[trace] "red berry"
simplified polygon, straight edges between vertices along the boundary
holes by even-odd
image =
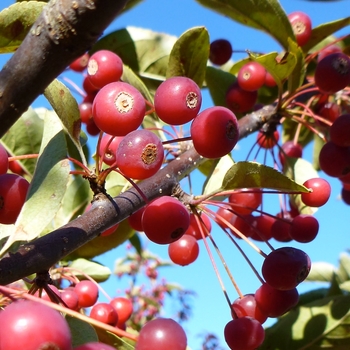
[[[199,254],[199,246],[195,237],[191,235],[184,234],[181,238],[176,241],[169,244],[168,249],[168,253],[170,258],[174,263],[179,265],[184,266],[188,265],[194,262],[197,258]]]
[[[346,54],[342,53],[334,53],[329,55],[328,55],[318,62],[316,67],[314,76],[315,84],[322,93],[327,94],[333,94],[338,91],[343,89],[350,84],[350,58]]]
[[[251,317],[245,317],[239,318],[232,320],[226,324],[224,331],[224,335],[226,342],[231,350],[253,350],[259,347],[263,343],[265,336],[265,332],[260,322],[255,319]]]
[[[113,325],[113,326],[117,324],[118,322],[118,316],[117,312],[114,307],[110,304],[106,303],[96,303],[92,308],[90,313],[90,317],[106,324]]]
[[[278,317],[283,315],[297,304],[299,300],[299,296],[298,292],[296,288],[289,290],[280,290],[272,287],[268,284],[264,282],[258,289],[255,293],[255,298],[257,305],[261,311],[269,317]]]
[[[38,302],[24,300],[20,300],[12,303],[0,312],[0,339],[1,349],[5,350],[14,350],[23,349],[27,350],[50,349],[71,350],[71,337],[70,330],[67,323],[60,313],[53,309]]]
[[[247,91],[240,88],[237,82],[229,87],[226,93],[226,104],[229,109],[235,113],[244,113],[252,109],[257,101],[258,95],[257,91]]]
[[[123,297],[114,297],[110,302],[110,303],[114,308],[116,311],[118,315],[118,321],[117,325],[123,325],[131,316],[133,312],[133,305],[131,300],[127,298]]]
[[[168,244],[177,240],[182,236],[189,227],[190,219],[188,210],[180,201],[173,197],[164,196],[154,200],[146,206],[142,218],[142,226],[147,237],[152,241],[158,244]]]
[[[318,234],[319,228],[319,224],[317,219],[313,216],[304,214],[301,214],[293,218],[292,222],[290,226],[290,236],[296,241],[302,243],[308,243],[314,240]]]
[[[292,13],[288,15],[288,18],[292,26],[293,31],[296,38],[296,40],[299,46],[302,46],[306,44],[309,40],[311,36],[312,30],[312,25],[310,17],[306,14],[302,12],[297,11]]]
[[[14,224],[25,202],[27,193],[29,188],[29,183],[26,179],[16,174],[12,174],[8,173],[0,175],[0,223],[5,224]]]
[[[190,132],[194,146],[197,152],[204,157],[209,158],[218,158],[230,153],[238,141],[239,135],[238,124],[236,116],[227,108],[219,106],[215,106],[204,110],[196,117],[192,123]]]
[[[178,323],[171,319],[163,318],[159,318],[148,322],[141,328],[135,350],[163,349],[172,350],[186,350],[187,344],[187,338],[185,333],[182,327]]]
[[[265,81],[266,71],[262,65],[257,62],[252,61],[248,63],[241,67],[238,73],[237,77],[237,81],[241,89],[248,91],[255,91],[264,85]]]
[[[196,117],[200,109],[202,101],[201,91],[197,84],[191,79],[186,77],[179,76],[173,77],[166,80],[160,84],[155,93],[154,100],[154,104],[155,110],[160,119],[166,123],[173,125],[181,125],[189,122]]]
[[[224,39],[218,39],[211,42],[210,47],[209,59],[213,64],[218,65],[222,65],[226,63],[230,60],[233,51],[232,48],[231,44],[228,40]]]
[[[99,129],[111,135],[118,136],[124,136],[130,132],[136,130],[141,124],[145,114],[146,106],[145,99],[139,91],[131,85],[123,82],[114,82],[104,86],[97,94],[93,103],[93,119]]]
[[[294,288],[306,278],[309,273],[311,266],[311,262],[309,257],[306,253],[299,249],[291,247],[282,247],[271,252],[265,259],[262,266],[262,274],[267,284],[274,288],[281,290],[290,290]]]
[[[321,178],[313,178],[305,181],[303,185],[307,188],[313,191],[309,193],[302,193],[301,198],[304,204],[313,207],[319,207],[324,205],[328,200],[330,196],[331,192],[331,187],[327,181]]]
[[[73,290],[77,293],[79,301],[79,308],[84,308],[92,306],[95,304],[98,298],[99,292],[98,288],[96,284],[89,280],[83,280],[76,284]]]
[[[87,52],[72,62],[69,67],[74,71],[78,72],[82,72],[87,66],[89,58],[89,54]]]
[[[94,53],[90,58],[88,62],[87,71],[90,82],[97,88],[100,89],[106,85],[113,82],[119,81],[122,75],[123,71],[123,63],[120,57],[116,54],[108,50],[101,50]]]
[[[152,132],[148,130],[142,129],[133,131],[128,134],[121,140],[116,153],[116,159],[119,169],[124,175],[134,179],[145,179],[155,174],[160,168],[163,162],[164,156],[164,149],[161,140]]]

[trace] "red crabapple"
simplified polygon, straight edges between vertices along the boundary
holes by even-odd
[[[137,89],[131,85],[124,82],[114,82],[104,86],[97,94],[93,103],[93,119],[99,129],[111,135],[118,136],[124,136],[130,132],[136,130],[141,124],[145,115],[146,107],[145,99]]]
[[[155,92],[154,103],[155,110],[159,118],[166,123],[173,125],[181,125],[189,122],[196,117],[200,109],[202,101],[201,91],[197,84],[190,78],[180,76],[176,76],[168,79],[161,83]]]
[[[219,106],[215,106],[206,109],[200,113],[197,116],[192,123],[190,131],[194,147],[199,154],[207,158],[218,158],[230,153],[238,141],[239,135],[238,124],[236,116],[227,108]]]
[[[132,131],[128,134],[120,141],[116,155],[116,161],[120,170],[124,175],[134,179],[145,179],[155,174],[161,167],[164,157],[164,149],[161,141],[157,136],[157,135],[150,131],[145,129]]]

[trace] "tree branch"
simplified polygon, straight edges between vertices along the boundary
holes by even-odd
[[[32,274],[47,270],[60,260],[97,236],[111,226],[122,221],[146,204],[136,189],[132,188],[111,200],[104,196],[100,196],[94,201],[91,209],[73,221],[43,237],[22,246],[16,253],[5,256],[0,262],[0,285],[5,285]],[[192,147],[162,169],[154,176],[139,183],[139,188],[149,200],[165,195],[172,195],[179,187],[179,181],[185,177],[205,161]],[[266,106],[260,110],[250,114],[239,120],[240,139],[261,128],[266,123],[275,122],[275,106]]]
[[[2,137],[5,133],[28,108],[32,103],[57,76],[74,60],[90,49],[106,28],[124,7],[128,0],[51,0],[47,5],[18,49],[0,72],[0,137]]]

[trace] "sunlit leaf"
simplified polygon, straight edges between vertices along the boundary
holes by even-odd
[[[277,40],[281,44],[284,49],[288,50],[288,38],[294,38],[294,34],[288,18],[279,1],[275,0],[262,1],[260,0],[247,0],[243,1],[231,0],[195,0],[199,3],[234,20],[243,24],[263,31],[269,34]]]
[[[312,48],[318,44],[323,40],[337,31],[345,27],[350,24],[350,17],[345,18],[334,21],[322,24],[312,29],[312,31],[311,36],[309,40],[302,48],[305,53],[309,52]]]
[[[315,350],[323,348],[336,349],[348,349],[350,345],[350,334],[348,330],[350,323],[350,295],[340,295],[316,300],[310,303],[294,309],[284,316],[275,324],[271,327],[266,329],[264,344],[258,349],[278,349],[282,350],[309,349]]]
[[[98,338],[97,334],[95,330],[90,324],[83,321],[75,317],[67,316],[65,318],[68,323],[71,332],[72,338],[72,347],[76,347],[83,344],[90,342],[97,342]]]
[[[67,150],[64,131],[62,127],[62,124],[58,118],[52,118],[52,114],[47,114],[44,121],[44,130],[42,142],[38,160],[34,175],[30,185],[26,201],[18,218],[14,227],[14,231],[3,248],[2,252],[6,251],[15,241],[29,241],[37,237],[54,218],[59,209],[67,187],[70,169],[69,162],[66,158]]]
[[[196,27],[186,31],[186,32],[182,34],[174,45],[169,58],[169,64],[167,72],[167,78],[175,76],[185,76],[195,81],[199,87],[201,87],[205,78],[207,62],[209,57],[209,48],[210,44],[208,30],[204,27]]]
[[[231,84],[235,82],[236,78],[233,74],[229,73],[217,68],[208,66],[206,70],[206,75],[205,80],[211,96],[215,105],[220,106],[226,106],[226,98],[225,100],[226,93]]]
[[[242,188],[266,188],[279,191],[294,192],[307,192],[307,189],[303,186],[292,180],[278,171],[270,167],[254,162],[243,161],[235,163],[227,172],[222,182],[222,190],[228,190]]]
[[[7,53],[14,52],[19,46],[42,11],[43,7],[47,4],[45,2],[37,1],[23,1],[23,2],[14,4],[0,12],[0,53]]]
[[[79,258],[73,261],[72,261],[69,267],[74,270],[74,274],[77,278],[81,279],[85,279],[87,275],[92,278],[98,283],[106,281],[110,276],[112,271],[108,267],[92,261],[83,258]]]
[[[11,155],[18,155],[37,154],[39,153],[43,132],[44,123],[42,118],[40,118],[36,111],[31,108],[29,108],[16,122],[7,132],[0,141]],[[34,171],[37,159],[27,159],[20,161],[21,166],[25,169],[26,173],[32,175]]]

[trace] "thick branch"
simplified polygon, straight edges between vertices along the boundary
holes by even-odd
[[[0,137],[2,137],[5,133],[54,79],[75,59],[91,48],[106,28],[123,8],[128,0],[51,0],[47,5],[18,49],[7,63],[0,73]]]
[[[99,235],[102,232],[114,224],[120,222],[146,204],[136,189],[132,188],[110,201],[105,197],[98,198],[93,204],[91,209],[75,220],[43,237],[20,247],[18,251],[3,258],[0,262],[0,285],[8,284],[31,274],[47,270],[64,257]],[[165,195],[171,195],[178,189],[179,181],[195,169],[200,163],[206,161],[191,147],[190,149],[174,160],[152,177],[140,183],[139,187],[148,200]],[[265,123],[274,121],[275,109],[272,105],[246,116],[239,121],[240,129],[240,137],[242,138],[262,127]]]

